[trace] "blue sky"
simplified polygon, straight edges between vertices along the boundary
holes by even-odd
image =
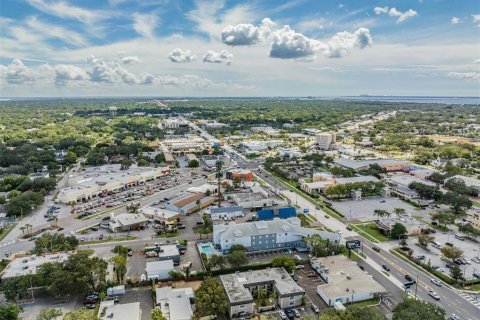
[[[330,96],[368,94],[375,95],[437,95],[480,96],[480,3],[476,1],[433,0],[413,1],[320,1],[316,0],[270,1],[235,1],[219,0],[205,1],[141,0],[3,0],[0,9],[0,82],[2,96],[116,96],[120,95],[211,96]]]

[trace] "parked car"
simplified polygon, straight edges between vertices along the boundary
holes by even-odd
[[[347,230],[352,231],[353,229],[349,224],[346,228]]]
[[[288,320],[287,315],[281,310],[277,312],[279,313],[278,314],[281,320]]]
[[[434,291],[433,290],[429,290],[428,293],[431,297],[438,301],[439,299],[440,301],[440,296]]]
[[[425,260],[426,256],[425,258],[425,255],[419,255],[415,257],[415,259],[420,260]]]
[[[285,312],[286,310],[286,315],[288,319],[293,320],[291,319],[295,319],[295,316],[292,310],[293,309],[286,309]]]
[[[445,244],[446,246],[453,247],[453,244],[449,242],[446,242]]]
[[[295,316],[295,317],[300,318],[301,316],[300,312],[298,310],[294,309],[292,311]]]
[[[303,265],[298,265],[294,268],[297,269],[303,269],[306,267]]]
[[[314,303],[313,305],[312,303],[311,308],[313,311],[313,312],[318,314],[319,312],[320,314],[320,310]]]

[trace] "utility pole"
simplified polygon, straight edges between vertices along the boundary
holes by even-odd
[[[222,164],[223,164],[221,160],[217,160],[216,163],[216,172],[217,182],[217,186],[218,192],[217,190],[218,200],[218,207],[221,207],[221,183],[222,173],[221,168],[222,170]]]
[[[418,282],[418,272],[416,276],[415,289],[415,300],[417,300],[417,296]]]

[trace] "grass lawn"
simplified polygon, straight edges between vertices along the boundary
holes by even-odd
[[[389,239],[379,231],[375,223],[371,223],[366,226],[363,223],[361,224],[352,225],[356,230],[361,232],[362,234],[366,234],[370,236],[371,238],[375,239],[380,242],[388,241]]]
[[[11,223],[13,224],[10,224],[6,227],[1,230],[0,235],[0,241],[4,239],[9,233],[12,229],[13,230],[16,225],[16,223]]]
[[[354,304],[346,304],[345,307],[353,306],[362,307],[360,308],[369,307],[375,305],[376,305],[380,302],[379,298],[375,298],[373,299],[357,302],[352,303]]]

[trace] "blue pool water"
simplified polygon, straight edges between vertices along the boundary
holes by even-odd
[[[208,256],[213,254],[213,251],[211,246],[209,245],[205,245],[201,247],[202,254],[203,253],[204,253]]]

